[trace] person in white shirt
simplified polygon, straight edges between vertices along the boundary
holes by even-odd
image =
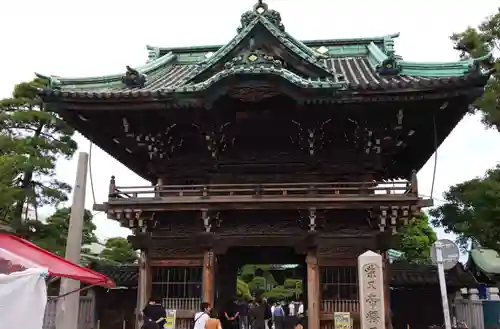
[[[205,302],[200,304],[200,312],[197,312],[194,317],[194,328],[192,329],[205,329],[205,326],[207,322],[210,318],[211,305]]]
[[[300,301],[297,312],[297,316],[301,318],[302,317],[304,317],[304,304],[301,302]]]
[[[295,303],[293,300],[291,303],[290,301],[288,308],[289,306],[289,310],[288,315],[291,316],[295,316]]]

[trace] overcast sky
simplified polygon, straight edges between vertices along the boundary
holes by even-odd
[[[209,1],[193,0],[173,1],[88,0],[84,1],[64,0],[41,1],[31,0],[1,1],[0,8],[0,56],[1,62],[0,97],[7,97],[15,83],[32,79],[34,72],[70,77],[97,76],[124,72],[126,65],[137,66],[147,61],[146,45],[161,46],[194,46],[226,43],[235,35],[241,14],[254,6],[254,0],[215,0]],[[325,0],[268,0],[269,7],[280,12],[286,29],[295,37],[302,40],[381,36],[401,31],[401,35],[396,41],[396,52],[406,60],[427,62],[453,61],[458,58],[448,37],[453,33],[464,30],[468,25],[475,25],[498,9],[498,0],[461,1],[441,0],[400,1],[378,0],[329,1]],[[477,117],[468,116],[461,122],[438,150],[438,162],[434,196],[439,200],[442,194],[449,186],[482,174],[500,159],[498,149],[500,134],[492,130],[485,130]],[[96,201],[100,203],[106,201],[109,177],[115,174],[118,185],[149,185],[99,148],[94,147],[91,162]],[[98,236],[104,239],[115,236],[127,236],[128,230],[99,214],[96,218]],[[419,174],[420,193],[430,195],[434,159],[430,159]],[[59,161],[58,174],[61,179],[73,185],[75,176],[77,155],[73,161]],[[89,142],[77,134],[80,151],[89,151]],[[88,183],[86,205],[91,209],[93,202],[91,189]],[[438,234],[444,238],[443,232],[438,229]]]

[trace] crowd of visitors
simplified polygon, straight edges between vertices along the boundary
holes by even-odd
[[[193,329],[302,329],[302,319],[304,316],[304,306],[302,302],[295,301],[289,302],[282,301],[269,304],[266,299],[257,298],[249,303],[245,301],[231,301],[227,303],[221,308],[219,312],[215,312],[209,303],[201,303],[199,311],[195,314],[194,318]],[[157,300],[151,300],[143,311],[143,329],[158,329],[163,328],[166,316],[166,311]]]

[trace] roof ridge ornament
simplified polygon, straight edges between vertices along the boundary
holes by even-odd
[[[259,0],[253,7],[253,11],[248,11],[242,14],[240,21],[241,25],[237,28],[237,33],[239,33],[247,26],[257,18],[261,17],[265,18],[278,28],[280,31],[284,32],[285,28],[282,22],[280,13],[277,10],[269,9],[267,4],[262,1],[264,0]]]
[[[145,85],[146,81],[146,75],[141,73],[137,70],[130,67],[131,66],[126,66],[126,71],[125,75],[122,76],[122,82],[128,87],[138,87],[142,88]]]
[[[392,53],[390,53],[386,59],[384,59],[382,63],[376,67],[376,71],[379,75],[384,76],[395,76],[401,73],[402,69],[401,65],[399,64],[399,60],[398,56]]]

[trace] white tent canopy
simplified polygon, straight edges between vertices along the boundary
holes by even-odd
[[[0,248],[0,257],[7,259],[20,265],[24,268],[23,270],[0,275],[0,319],[2,328],[24,328],[41,329],[43,325],[44,314],[47,301],[47,290],[45,278],[48,273],[47,269],[38,267],[30,262],[15,257],[7,251]]]

